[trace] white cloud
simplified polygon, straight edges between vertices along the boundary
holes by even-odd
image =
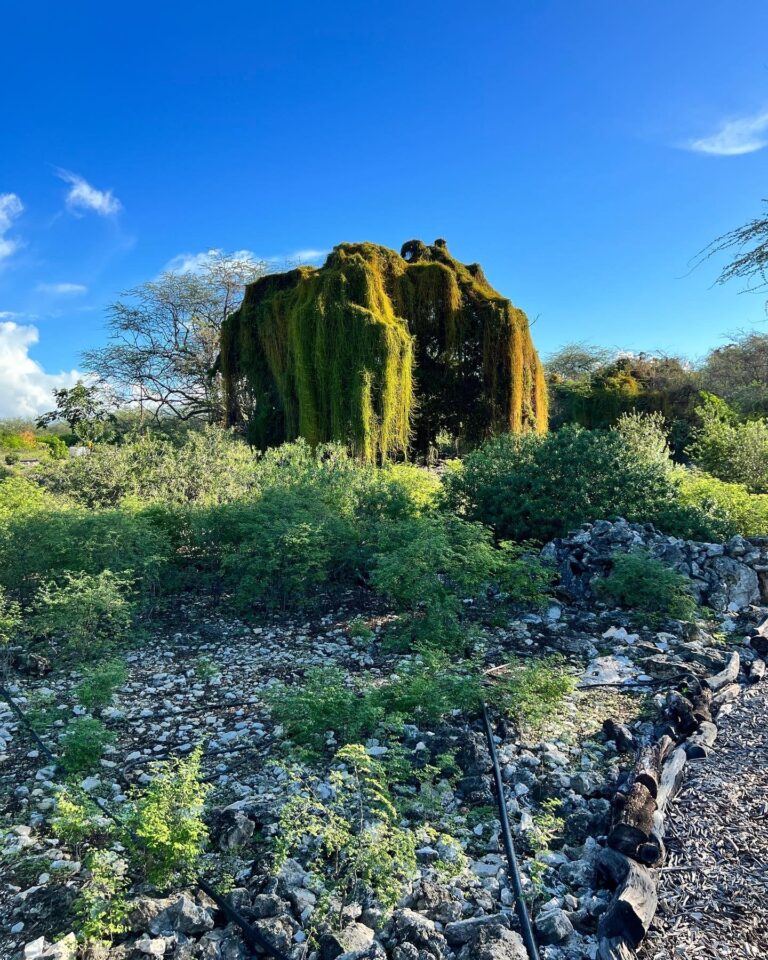
[[[66,199],[67,208],[74,213],[79,213],[84,210],[91,210],[102,216],[110,216],[118,213],[122,208],[120,201],[116,198],[111,190],[102,191],[95,188],[79,175],[59,168],[57,175],[70,186]]]
[[[53,407],[52,391],[56,388],[73,386],[80,376],[76,370],[54,374],[47,373],[40,364],[29,356],[29,350],[40,338],[35,326],[18,324],[12,321],[0,321],[0,417],[33,417]]]
[[[298,250],[286,255],[264,257],[260,257],[253,252],[245,249],[226,254],[220,249],[213,248],[207,251],[196,253],[183,253],[171,258],[162,271],[182,274],[198,272],[219,257],[225,256],[229,259],[241,261],[245,265],[255,266],[259,264],[280,265],[286,265],[320,260],[329,252],[324,250],[306,249]]]
[[[42,283],[38,285],[37,290],[43,293],[57,295],[66,295],[83,294],[87,292],[87,286],[77,283],[61,282],[59,283]]]
[[[19,197],[13,193],[0,193],[0,261],[14,253],[19,246],[19,242],[6,236],[13,222],[23,211],[24,207]]]
[[[207,251],[196,253],[184,253],[174,256],[165,266],[162,272],[166,272],[182,274],[199,272],[218,258],[226,256],[228,260],[240,261],[245,265],[255,266],[262,261],[251,251],[243,249],[226,255],[222,249],[212,248]]]
[[[755,115],[727,120],[722,123],[718,131],[707,137],[688,141],[684,146],[692,151],[721,156],[733,156],[746,154],[758,151],[768,145],[768,109]]]

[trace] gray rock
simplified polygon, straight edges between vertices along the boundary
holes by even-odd
[[[565,942],[571,937],[574,931],[570,920],[564,911],[555,904],[551,903],[545,905],[534,920],[534,927],[541,942],[545,944],[556,944]]]
[[[338,957],[337,960],[387,960],[386,952],[379,942],[373,941],[368,947],[358,950],[346,952]]]
[[[464,946],[458,956],[458,960],[528,960],[524,944],[519,934],[503,927],[483,927],[472,941]]]
[[[488,928],[509,928],[510,922],[507,915],[498,913],[454,922],[447,924],[444,931],[446,939],[452,947],[466,945],[476,937],[481,929]]]
[[[159,913],[150,923],[149,928],[150,932],[156,935],[171,935],[179,932],[188,935],[201,934],[214,928],[214,920],[211,911],[195,902],[188,894],[183,894]]]

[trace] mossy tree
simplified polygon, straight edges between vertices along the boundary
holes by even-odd
[[[411,452],[426,456],[439,434],[447,431],[461,446],[471,446],[498,432],[546,431],[548,414],[545,377],[530,335],[527,317],[491,287],[478,264],[464,265],[452,257],[442,239],[429,246],[417,240],[404,244],[401,253],[370,243],[337,245],[322,268],[305,267],[261,278],[247,288],[242,307],[224,323],[219,367],[224,378],[229,422],[246,424],[252,442],[263,448],[301,436],[313,443],[335,440],[347,442],[357,455],[367,460],[384,459]]]

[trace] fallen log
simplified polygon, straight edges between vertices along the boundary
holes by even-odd
[[[738,677],[740,665],[740,661],[739,654],[734,651],[730,656],[725,668],[718,673],[706,679],[705,682],[712,691],[717,691],[726,686],[735,682]]]
[[[741,686],[737,683],[731,683],[719,690],[713,699],[713,705],[716,713],[726,703],[733,702],[739,697],[741,690]]]
[[[661,759],[658,744],[643,747],[640,753],[632,774],[633,782],[641,783],[655,800],[657,794],[661,768]]]
[[[765,676],[766,670],[766,665],[765,661],[761,659],[757,659],[752,663],[749,674],[749,682],[754,683],[759,682]]]
[[[712,704],[713,696],[712,691],[708,686],[700,684],[698,690],[691,698],[694,718],[700,723],[712,721]]]
[[[667,698],[667,712],[675,726],[684,737],[693,732],[697,729],[699,722],[695,715],[693,704],[688,699],[678,692],[673,690],[668,693]]]
[[[755,631],[750,638],[750,644],[755,651],[762,657],[768,654],[768,619],[766,619]]]
[[[702,759],[707,757],[716,739],[718,731],[716,724],[709,722],[703,722],[696,733],[691,736],[688,741],[683,745],[688,759]]]
[[[657,879],[655,873],[614,850],[605,848],[598,855],[596,863],[598,874],[616,886],[615,895],[599,922],[598,935],[601,942],[606,941],[606,950],[616,949],[616,944],[624,944],[633,950],[642,942],[657,908]],[[606,952],[601,956],[612,957],[626,957],[632,954]]]
[[[631,787],[619,814],[617,821],[609,833],[608,840],[609,846],[627,856],[636,857],[640,846],[653,843],[653,815],[657,808],[655,799],[644,784],[635,781]],[[647,849],[645,856],[650,855]]]
[[[600,940],[598,950],[598,956],[599,960],[636,960],[636,955],[633,949],[621,938],[614,938],[609,940],[605,939]]]
[[[667,803],[676,796],[682,783],[684,767],[687,759],[684,747],[678,747],[673,752],[663,767],[656,800],[657,811],[663,816]]]

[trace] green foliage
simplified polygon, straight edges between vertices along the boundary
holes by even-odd
[[[194,672],[197,679],[204,681],[210,680],[221,673],[212,659],[206,656],[202,656],[197,658],[194,665]]]
[[[80,919],[82,936],[87,940],[108,940],[127,929],[128,906],[125,897],[129,884],[126,874],[127,865],[118,854],[110,850],[95,850],[88,854],[84,862],[87,878],[75,903],[75,910]]]
[[[53,395],[56,402],[56,408],[38,418],[37,427],[43,428],[54,422],[66,422],[71,430],[82,443],[91,443],[108,438],[115,418],[109,403],[102,388],[97,384],[86,386],[79,380],[74,387],[55,389]]]
[[[693,508],[706,517],[707,532],[713,532],[715,541],[725,541],[737,533],[747,536],[768,536],[768,494],[751,494],[743,484],[725,482],[700,471],[677,468],[678,497],[680,502]]]
[[[696,617],[697,607],[691,592],[690,578],[673,570],[643,550],[636,550],[628,553],[614,555],[612,571],[607,577],[593,581],[592,589],[601,598],[631,610],[634,617],[641,624],[657,625],[667,618],[689,621]]]
[[[208,839],[208,830],[202,818],[205,799],[211,788],[202,782],[200,769],[202,752],[199,747],[183,760],[176,759],[163,764],[146,788],[133,794],[126,823],[139,839],[140,845],[134,844],[134,855],[150,883],[162,889],[186,883],[192,879]]]
[[[472,442],[497,430],[546,429],[547,397],[542,369],[531,340],[526,316],[493,291],[476,265],[468,267],[452,258],[442,241],[429,247],[415,241],[404,246],[403,255],[370,243],[338,245],[322,268],[301,267],[284,274],[266,276],[248,287],[240,310],[230,316],[223,326],[219,366],[224,378],[230,422],[246,422],[252,440],[262,449],[303,435],[312,445],[333,439],[349,445],[356,455],[368,461],[385,460],[407,450],[411,443],[425,456],[442,430]],[[414,394],[414,369],[419,370],[417,398]]]
[[[445,481],[449,505],[464,512],[468,518],[490,524],[500,538],[545,540],[562,535],[588,521],[621,517],[631,521],[660,523],[667,532],[684,536],[703,521],[699,514],[678,504],[675,485],[667,465],[639,455],[618,431],[585,430],[570,425],[543,437],[531,435],[498,437],[467,456],[462,466],[449,472]]]
[[[348,626],[348,635],[352,638],[360,641],[364,643],[370,642],[375,636],[374,631],[368,626],[363,618],[358,616],[351,621]]]
[[[42,584],[35,603],[34,628],[38,634],[47,638],[68,654],[98,656],[118,647],[126,641],[134,617],[134,602],[128,597],[132,582],[114,574],[108,569],[97,575],[64,572],[59,583],[51,582]]]
[[[103,815],[97,804],[84,791],[69,786],[58,792],[55,813],[51,821],[51,828],[55,836],[65,843],[77,848],[98,836],[107,837],[115,831],[115,825]]]
[[[701,469],[726,482],[744,485],[750,493],[768,494],[768,419],[758,419],[739,422],[735,414],[724,401],[709,394],[704,394],[702,404],[697,410],[701,418],[701,427],[696,432],[689,451],[693,460]]]
[[[328,732],[332,731],[341,742],[354,742],[371,734],[382,718],[381,710],[372,697],[370,687],[364,684],[357,687],[346,682],[345,674],[335,667],[309,669],[302,685],[289,686],[277,684],[266,690],[266,698],[271,708],[274,719],[283,726],[286,736],[296,743],[321,752],[325,746]]]
[[[75,777],[89,772],[97,768],[105,747],[114,741],[114,736],[99,720],[89,717],[79,717],[72,720],[60,740],[60,763],[67,774]]]
[[[539,732],[545,723],[561,712],[564,698],[573,692],[576,686],[576,678],[565,660],[558,655],[507,662],[505,670],[494,677],[494,684],[485,691],[488,702],[495,704],[504,714],[512,718],[522,728],[531,733]]]
[[[117,446],[99,445],[87,456],[70,459],[64,463],[47,465],[38,472],[39,480],[48,489],[87,507],[115,507],[127,498],[175,505],[198,504],[212,505],[252,495],[258,484],[258,463],[253,451],[227,431],[208,426],[203,430],[184,434],[179,442],[153,434],[130,436]]]
[[[20,637],[23,625],[23,621],[20,604],[8,596],[4,588],[0,586],[0,650],[13,643]]]
[[[335,769],[329,778],[334,789],[331,799],[321,801],[313,790],[317,782],[311,779],[298,783],[299,790],[282,808],[276,844],[276,871],[290,855],[302,854],[323,896],[325,919],[339,924],[346,905],[367,891],[386,909],[391,909],[401,897],[406,885],[417,872],[414,835],[397,825],[397,813],[383,766],[369,755],[360,744],[351,744],[341,749],[334,758]],[[336,910],[330,914],[331,898],[336,900]]]
[[[111,702],[115,690],[125,683],[128,673],[126,665],[123,661],[115,660],[85,670],[83,679],[75,689],[75,695],[81,704],[89,709],[105,706]]]

